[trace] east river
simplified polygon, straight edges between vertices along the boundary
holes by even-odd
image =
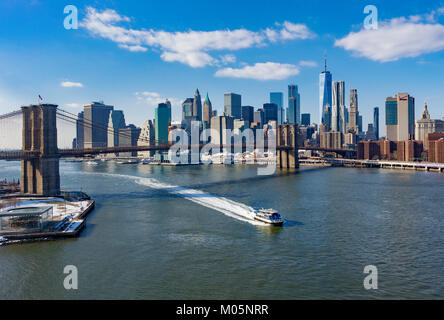
[[[303,167],[296,172],[279,172],[272,176],[257,176],[257,167],[251,165],[166,167],[137,164],[123,165],[110,161],[93,166],[83,163],[61,162],[61,181],[63,190],[83,190],[96,200],[96,208],[88,218],[86,228],[80,238],[0,247],[0,299],[374,299],[444,299],[444,174],[439,173],[375,169]],[[277,209],[286,220],[282,228],[265,227],[251,219],[251,209],[260,207]],[[78,271],[78,290],[66,290],[62,284],[66,275],[62,272],[67,265],[76,266]],[[378,290],[366,290],[363,285],[366,265],[375,265],[378,271]],[[19,162],[1,162],[0,178],[19,178]]]

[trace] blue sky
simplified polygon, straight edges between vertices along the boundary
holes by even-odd
[[[260,107],[266,102],[270,91],[283,91],[287,96],[287,84],[298,84],[301,97],[301,111],[311,113],[314,121],[319,122],[318,78],[323,68],[323,56],[327,53],[329,70],[333,73],[333,80],[345,81],[347,96],[351,88],[358,88],[359,108],[364,118],[364,125],[372,121],[372,108],[379,105],[383,125],[385,98],[400,92],[408,92],[416,98],[416,114],[418,119],[426,99],[433,118],[444,117],[444,24],[444,1],[280,1],[129,1],[85,1],[1,0],[0,5],[0,113],[11,111],[22,105],[35,103],[39,94],[49,103],[54,103],[67,110],[78,113],[87,102],[101,100],[125,111],[127,122],[141,125],[145,119],[152,118],[154,107],[160,99],[169,98],[173,103],[173,118],[180,119],[180,103],[198,88],[203,96],[208,92],[214,106],[220,113],[223,109],[223,93],[228,92],[242,93],[242,104]],[[368,3],[378,7],[379,30],[363,30],[364,8]],[[77,6],[80,26],[77,30],[66,30],[63,25],[66,15],[62,10],[69,4]]]

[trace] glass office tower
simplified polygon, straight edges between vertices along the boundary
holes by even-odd
[[[319,90],[320,98],[320,123],[325,125],[326,129],[330,131],[331,125],[331,116],[332,94],[332,76],[330,72],[328,72],[325,66],[325,70],[320,75],[319,87],[320,91]]]
[[[299,125],[301,124],[300,117],[300,95],[298,92],[298,86],[296,85],[289,85],[288,88],[288,100],[287,119],[289,124],[295,124]]]
[[[285,114],[283,102],[283,93],[281,92],[271,92],[270,95],[270,103],[273,103],[277,105],[278,107],[278,118],[277,123],[279,124],[283,124],[285,121]]]

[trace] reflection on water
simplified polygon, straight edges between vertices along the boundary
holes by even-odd
[[[96,200],[96,208],[88,219],[87,228],[78,239],[6,247],[0,248],[0,296],[6,298],[88,299],[94,298],[133,299],[233,299],[360,298],[444,298],[442,266],[444,262],[443,205],[442,195],[444,176],[436,173],[350,168],[315,168],[305,167],[293,172],[281,171],[273,176],[257,176],[256,166],[212,166],[170,167],[143,165],[120,165],[108,160],[92,167],[84,163],[61,163],[61,180],[63,189],[85,191]],[[252,220],[252,210],[260,207],[277,209],[285,219],[284,227],[271,227]],[[63,268],[70,263],[79,268],[79,290],[72,292],[63,289]],[[377,265],[379,273],[379,290],[367,291],[362,287],[364,267],[370,264]],[[0,163],[0,177],[17,178],[20,171],[18,162]]]

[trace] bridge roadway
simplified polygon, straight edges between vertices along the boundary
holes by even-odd
[[[91,155],[115,153],[121,153],[143,151],[165,151],[170,149],[174,144],[167,144],[148,146],[131,146],[109,147],[104,147],[80,149],[59,149],[56,156],[61,158],[76,157],[81,157],[87,155]],[[4,151],[0,152],[0,160],[7,160],[11,161],[18,160],[28,160],[41,157],[39,151],[26,151],[14,150],[12,151]],[[229,148],[240,148],[245,149],[248,147],[253,147],[245,144],[239,145],[222,145],[200,144],[198,145],[188,145],[188,149],[197,148],[202,149],[203,147],[216,149]],[[290,146],[277,146],[276,150],[289,150],[293,148]],[[268,151],[267,144],[263,148]],[[256,147],[263,147],[261,146],[253,146]]]

